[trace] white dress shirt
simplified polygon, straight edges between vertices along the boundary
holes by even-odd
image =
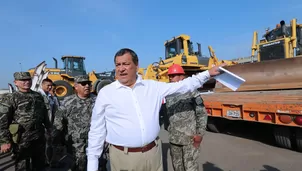
[[[141,147],[150,143],[155,140],[158,135],[160,130],[159,121],[159,113],[163,98],[169,95],[181,93],[181,94],[198,89],[210,78],[208,70],[203,72],[187,78],[182,81],[174,83],[168,83],[151,80],[142,80],[139,75],[138,78],[133,88],[125,86],[116,81],[108,85],[101,89],[97,97],[92,113],[90,130],[88,136],[88,147],[86,151],[88,159],[87,171],[97,171],[98,167],[98,160],[103,150],[104,140],[111,144],[128,147]]]

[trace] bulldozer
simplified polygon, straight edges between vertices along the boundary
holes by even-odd
[[[297,24],[297,19],[292,19],[287,26],[284,20],[277,24],[275,29],[271,30],[267,29],[262,39],[258,42],[258,34],[256,31],[253,33],[252,44],[251,48],[252,52],[251,56],[256,60],[254,62],[243,64],[239,64],[235,66],[227,66],[224,68],[247,80],[245,81],[237,91],[249,91],[272,90],[298,89],[302,87],[302,81],[300,77],[301,73],[302,58],[302,24]],[[218,83],[215,88],[216,92],[230,91],[229,89]]]
[[[253,35],[252,50],[252,57],[256,58],[258,62],[263,61],[279,59],[290,58],[302,55],[302,24],[297,24],[297,19],[293,19],[290,21],[290,25],[286,25],[285,21],[283,20],[278,24],[277,24],[275,29],[270,30],[268,28],[258,44],[258,33],[255,31]],[[256,57],[255,53],[258,52]]]
[[[48,75],[47,77],[53,81],[56,86],[56,90],[55,92],[58,98],[61,100],[65,97],[74,93],[73,87],[74,85],[74,77],[80,75],[85,75],[87,74],[84,62],[85,58],[86,57],[80,56],[62,56],[61,59],[63,63],[63,68],[58,68],[58,63],[56,58],[52,58],[55,62],[55,67],[53,68],[44,68],[44,69],[46,73],[47,71]],[[114,81],[115,75],[115,74],[114,70],[110,71],[98,73],[94,71],[93,71],[89,73],[88,74],[92,83],[92,93],[96,93],[97,94],[100,89]],[[35,69],[35,68],[32,68],[28,70],[33,78],[34,75]]]
[[[184,69],[185,73],[189,76],[193,74],[207,70],[212,67],[220,64],[225,63],[228,65],[232,65],[237,64],[237,62],[225,60],[220,61],[218,60],[212,47],[208,46],[210,53],[210,57],[206,57],[202,55],[201,48],[201,44],[197,43],[198,50],[194,51],[193,47],[193,43],[190,39],[190,35],[181,34],[181,35],[174,37],[170,40],[168,40],[164,43],[165,49],[165,59],[160,58],[159,62],[155,62],[151,64],[146,68],[140,68],[138,73],[141,75],[143,79],[150,79],[159,81],[164,82],[169,82],[167,72],[169,67],[173,64],[177,64],[181,65]],[[215,85],[215,81],[212,80],[205,84],[204,83],[204,87],[212,87]]]

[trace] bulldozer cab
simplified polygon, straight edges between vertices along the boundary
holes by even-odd
[[[74,77],[78,75],[85,75],[87,74],[84,63],[85,57],[73,56],[64,56],[60,59],[62,59],[64,67],[60,72],[60,74],[65,74],[69,76],[70,77]]]
[[[257,51],[257,57],[256,57],[258,62],[263,61],[281,59],[287,58],[291,58],[296,56],[301,55],[302,41],[302,24],[297,24],[297,19],[292,19],[294,20],[291,20],[290,24],[286,24],[286,22],[282,20],[278,25],[277,23],[276,28],[275,28],[271,30],[267,29],[265,35],[264,33],[263,38],[257,45],[257,32],[254,32],[254,34],[252,46],[252,56],[255,56],[255,52]]]
[[[193,43],[189,40],[184,40],[181,36],[177,38],[176,38],[171,41],[167,42],[165,46],[166,51],[165,55],[165,59],[173,58],[174,57],[179,54],[185,53],[189,55],[195,55],[193,51]],[[186,44],[187,48],[187,49],[184,48],[184,44]]]
[[[171,40],[170,41],[166,41],[165,46],[165,59],[167,60],[171,59],[171,58],[175,60],[181,58],[181,60],[175,63],[192,66],[195,66],[202,65],[207,66],[210,59],[206,57],[202,57],[201,47],[200,43],[197,43],[198,49],[198,51],[194,52],[193,42],[191,41],[189,36],[187,35],[183,35],[182,33],[182,35],[175,37]]]

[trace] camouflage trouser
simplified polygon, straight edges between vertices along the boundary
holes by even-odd
[[[170,150],[174,171],[199,171],[199,167],[197,159],[198,159],[199,152],[199,148],[196,148],[192,145],[194,144],[186,145],[178,145],[170,143]]]
[[[36,140],[31,142],[29,146],[26,148],[22,148],[22,146],[18,146],[17,152],[14,152],[15,160],[15,171],[42,171],[45,167],[45,144],[45,140],[43,139],[39,139],[41,140]]]
[[[74,163],[71,170],[74,171],[86,171],[87,169],[87,164],[86,147],[87,147],[85,143],[76,143],[72,145],[73,150],[73,154],[72,154],[74,159]],[[104,151],[99,160],[99,169],[102,171],[106,171],[106,166],[108,158],[109,145],[106,143],[105,143],[103,152]]]

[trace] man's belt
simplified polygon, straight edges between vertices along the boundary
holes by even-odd
[[[138,147],[132,148],[133,147],[128,147],[128,152],[146,152],[150,150],[154,147],[156,146],[156,145],[155,141],[152,142],[142,147]],[[113,145],[114,147],[122,151],[124,151],[124,147],[122,146]]]

